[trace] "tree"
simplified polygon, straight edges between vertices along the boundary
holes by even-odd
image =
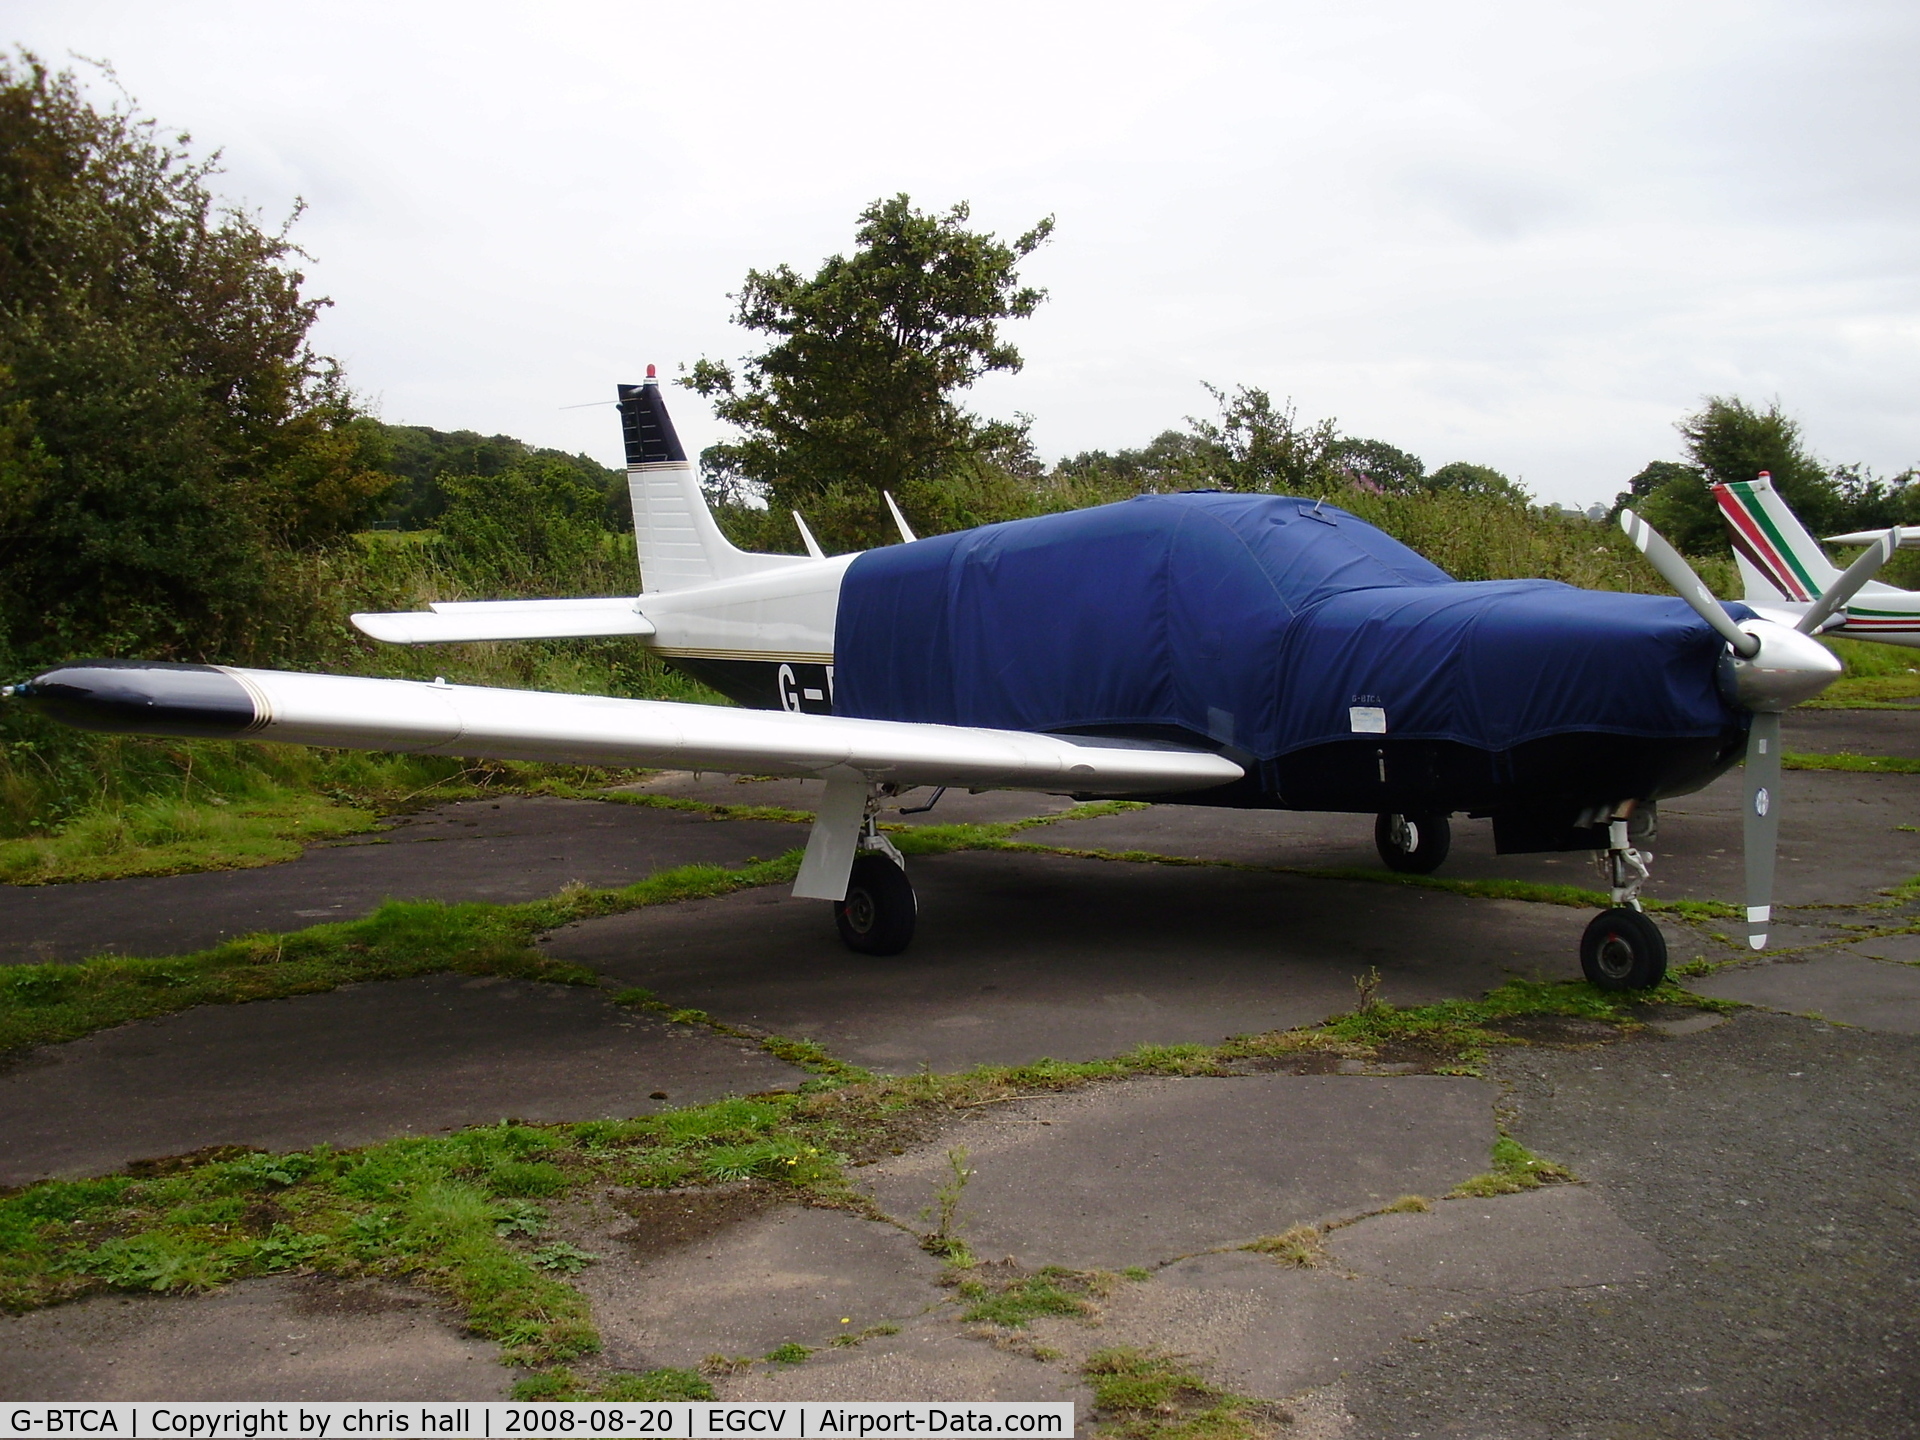
[[[333,543],[372,514],[391,478],[381,473],[382,437],[361,419],[335,365],[309,348],[307,334],[324,301],[305,296],[286,227],[267,231],[248,212],[218,207],[207,186],[219,158],[193,159],[186,136],[158,139],[154,123],[125,110],[95,110],[73,79],[26,54],[0,61],[0,421],[8,435],[0,450],[0,612],[14,662],[83,650],[230,659],[259,655],[288,611],[284,558]]]
[[[445,476],[489,476],[502,474],[530,458],[561,461],[603,494],[602,522],[608,530],[631,533],[633,522],[625,474],[601,465],[588,456],[533,446],[508,435],[483,436],[470,430],[444,432],[426,426],[381,425],[392,453],[386,467],[401,480],[385,498],[380,522],[402,529],[430,529],[449,503],[441,482]]]
[[[863,209],[852,256],[833,255],[810,277],[783,265],[771,271],[750,271],[737,300],[736,323],[773,341],[737,373],[728,363],[702,358],[682,383],[714,401],[717,415],[741,430],[740,440],[713,446],[701,456],[706,480],[723,498],[758,493],[789,505],[843,486],[865,493],[877,511],[880,490],[900,491],[967,471],[1005,466],[1027,455],[1027,420],[985,421],[959,407],[954,396],[987,373],[1019,371],[1022,357],[999,333],[999,321],[1030,316],[1046,293],[1020,283],[1017,268],[1053,231],[1049,216],[1010,244],[968,228],[969,207],[962,202],[943,214],[922,213],[901,193]]]
[[[1688,463],[1653,461],[1629,482],[1629,490],[1617,497],[1613,514],[1631,505],[1683,552],[1698,554],[1717,553],[1726,545],[1723,524],[1711,492],[1712,484],[1754,480],[1762,472],[1770,473],[1776,489],[1815,534],[1844,524],[1848,504],[1828,467],[1805,451],[1798,425],[1774,401],[1762,412],[1736,397],[1709,397],[1701,410],[1676,422]]]
[[[606,531],[601,524],[604,495],[563,456],[528,456],[493,474],[443,475],[438,482],[446,500],[438,522],[437,558],[466,585],[482,594],[538,593],[582,581],[601,554]]]
[[[1386,442],[1354,437],[1342,437],[1330,447],[1329,460],[1356,484],[1389,493],[1416,493],[1422,488],[1425,477],[1424,464],[1421,459]]]
[[[1422,486],[1429,491],[1443,491],[1499,498],[1525,504],[1530,498],[1524,488],[1492,467],[1457,461],[1441,466],[1425,478]]]
[[[1195,442],[1189,463],[1211,483],[1230,490],[1325,495],[1345,485],[1347,478],[1337,460],[1338,433],[1333,420],[1301,425],[1291,400],[1276,408],[1266,390],[1243,385],[1228,393],[1210,384],[1205,387],[1221,408],[1219,421],[1187,417]]]

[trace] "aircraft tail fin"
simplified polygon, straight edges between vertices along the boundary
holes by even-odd
[[[618,386],[629,486],[643,593],[672,590],[806,562],[806,558],[739,551],[720,531],[665,408],[653,365],[649,365],[643,384]]]
[[[1763,471],[1754,481],[1714,485],[1713,492],[1729,531],[1745,590],[1744,599],[1750,603],[1809,602],[1817,598],[1840,574],[1818,543],[1773,488],[1770,475]]]

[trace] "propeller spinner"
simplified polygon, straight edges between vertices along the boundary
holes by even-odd
[[[1772,891],[1779,824],[1782,759],[1780,751],[1781,712],[1820,693],[1844,672],[1838,659],[1812,637],[1830,622],[1900,547],[1902,536],[1898,526],[1881,535],[1818,597],[1792,628],[1762,619],[1736,620],[1718,601],[1679,552],[1633,511],[1621,512],[1621,527],[1667,582],[1728,644],[1723,681],[1731,700],[1753,713],[1745,759],[1744,844],[1748,943],[1755,950],[1764,948],[1770,931]]]

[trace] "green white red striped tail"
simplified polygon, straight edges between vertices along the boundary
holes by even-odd
[[[1712,489],[1730,534],[1744,586],[1743,600],[1767,613],[1769,606],[1799,614],[1837,579],[1841,572],[1773,487],[1770,476],[1763,472],[1755,481],[1715,485]],[[1843,622],[1830,633],[1920,647],[1920,594],[1870,580],[1842,610]]]
[[[1763,471],[1755,481],[1714,485],[1713,492],[1730,532],[1748,603],[1811,602],[1840,575],[1818,544],[1773,488],[1770,475]]]

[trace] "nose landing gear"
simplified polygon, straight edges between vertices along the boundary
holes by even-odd
[[[1608,849],[1600,857],[1610,882],[1612,906],[1595,917],[1583,935],[1580,952],[1583,972],[1590,983],[1604,990],[1618,991],[1654,988],[1665,978],[1668,960],[1666,940],[1656,924],[1645,915],[1636,896],[1649,876],[1651,853],[1639,851],[1631,844],[1628,827],[1634,803],[1628,802],[1614,809],[1608,823]]]

